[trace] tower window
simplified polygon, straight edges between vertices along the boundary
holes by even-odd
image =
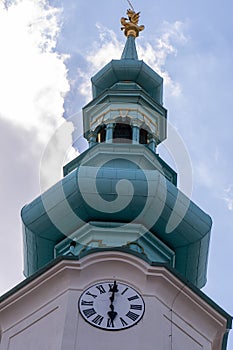
[[[113,134],[113,142],[116,143],[131,143],[132,141],[132,130],[131,126],[127,124],[117,123],[115,126]]]
[[[140,129],[140,136],[139,143],[142,144],[147,144],[148,142],[148,132],[144,129]]]
[[[97,135],[97,140],[95,140],[99,143],[105,142],[106,140],[106,126],[103,126],[99,131]]]

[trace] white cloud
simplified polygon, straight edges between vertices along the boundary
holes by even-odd
[[[227,207],[229,211],[233,211],[233,186],[232,184],[230,185],[225,189],[224,190],[224,194],[223,198],[227,205]]]
[[[64,98],[69,89],[65,62],[66,56],[56,53],[56,43],[60,28],[61,11],[50,6],[48,0],[15,0],[7,2],[8,6],[0,0],[0,43],[1,47],[0,64],[0,130],[1,134],[0,141],[1,151],[0,158],[3,170],[0,175],[0,202],[1,214],[0,245],[2,249],[0,256],[0,265],[4,267],[6,259],[14,262],[8,269],[1,274],[0,294],[11,287],[17,281],[23,277],[20,273],[22,269],[21,262],[22,258],[20,210],[24,204],[33,199],[40,192],[40,171],[44,177],[44,181],[51,178],[50,169],[60,161],[60,156],[58,152],[62,144],[62,140],[56,139],[56,129],[66,121],[62,118]],[[53,152],[46,158],[47,162],[41,170],[40,160],[47,143],[51,144],[51,137],[54,141]],[[71,134],[73,129],[71,123],[66,123],[66,140],[72,142]],[[61,168],[59,173],[61,177]]]
[[[185,45],[188,41],[188,37],[184,33],[185,28],[185,24],[179,21],[171,23],[164,21],[162,26],[160,30],[160,34],[155,39],[155,45],[154,45],[146,41],[144,45],[138,45],[138,52],[140,57],[152,68],[159,74],[164,78],[164,82],[167,89],[167,95],[179,96],[181,93],[181,88],[178,82],[173,81],[168,72],[165,68],[168,56],[175,56],[177,53],[177,47],[181,45]]]
[[[43,153],[41,157],[40,166],[40,184],[41,192],[43,192],[52,186],[61,179],[62,175],[62,168],[64,164],[77,157],[78,153],[72,146],[72,134],[74,129],[72,123],[63,120],[64,122],[54,131],[52,136],[44,149]]]
[[[216,152],[211,154],[213,155],[209,154],[208,157],[204,155],[202,160],[196,161],[193,162],[193,168],[195,173],[194,177],[196,180],[199,186],[202,186],[209,190],[212,196],[221,200],[225,202],[226,207],[229,211],[233,211],[233,184],[229,184],[229,179],[227,175],[227,171],[224,170],[224,164],[219,160],[219,156],[218,152],[216,158]]]
[[[55,52],[56,40],[59,33],[59,18],[62,12],[48,5],[48,0],[15,0],[6,10],[3,5],[0,9],[0,41],[1,45],[0,68],[0,94],[1,98],[0,111],[0,117],[5,119],[25,130],[33,130],[35,136],[41,142],[45,143],[57,125],[59,118],[63,113],[64,96],[69,89],[69,85],[66,75],[65,56],[60,55]]]
[[[195,177],[199,185],[203,186],[209,189],[215,188],[216,172],[214,172],[213,164],[208,163],[205,161],[199,160],[199,162],[195,163],[193,163],[195,173]]]
[[[79,93],[84,96],[87,102],[91,99],[91,90],[90,77],[92,76],[106,64],[113,59],[120,59],[123,48],[123,43],[118,40],[115,32],[105,27],[98,23],[96,26],[99,32],[99,41],[94,43],[92,49],[84,56],[88,64],[88,68],[86,70],[78,69],[78,74],[81,81],[79,85]]]
[[[164,78],[164,82],[167,88],[167,93],[178,97],[181,93],[181,89],[178,83],[173,81],[169,74],[165,69],[166,61],[169,55],[176,55],[177,52],[176,45],[184,45],[188,40],[184,33],[184,24],[178,21],[173,23],[164,22],[161,31],[160,36],[156,39],[154,44],[146,41],[142,44],[138,41],[137,44],[137,48],[139,59],[143,59],[148,65]],[[117,35],[111,30],[97,23],[97,27],[99,31],[99,41],[94,44],[91,51],[86,54],[85,57],[88,64],[88,69],[84,71],[85,70],[78,69],[79,78],[81,78],[81,83],[79,89],[80,94],[86,97],[87,101],[91,99],[90,77],[106,64],[112,59],[119,59],[123,50],[124,42],[118,40]]]

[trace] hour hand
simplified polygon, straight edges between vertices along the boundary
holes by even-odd
[[[112,323],[117,315],[117,313],[114,309],[114,306],[112,305],[110,305],[110,309],[111,309],[108,313],[109,319],[110,317],[110,319]]]

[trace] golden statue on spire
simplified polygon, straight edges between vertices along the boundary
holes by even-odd
[[[122,25],[121,30],[124,30],[124,34],[128,37],[129,36],[134,36],[135,38],[139,36],[139,32],[145,29],[144,25],[138,25],[140,14],[140,12],[136,13],[133,9],[128,9],[127,11],[128,19],[124,17],[121,18],[121,23]]]

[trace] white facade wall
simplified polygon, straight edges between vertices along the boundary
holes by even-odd
[[[121,350],[126,349],[139,350],[221,350],[222,338],[226,328],[226,319],[198,295],[194,292],[164,267],[152,266],[134,256],[119,252],[104,252],[87,256],[79,261],[62,260],[39,276],[29,282],[2,301],[0,305],[0,327],[1,333],[0,350],[105,350]],[[101,281],[114,279],[130,285],[141,293],[145,301],[145,313],[141,321],[133,327],[119,331],[110,331],[102,330],[92,326],[83,319],[78,310],[78,303],[79,297],[84,290],[91,285]]]

